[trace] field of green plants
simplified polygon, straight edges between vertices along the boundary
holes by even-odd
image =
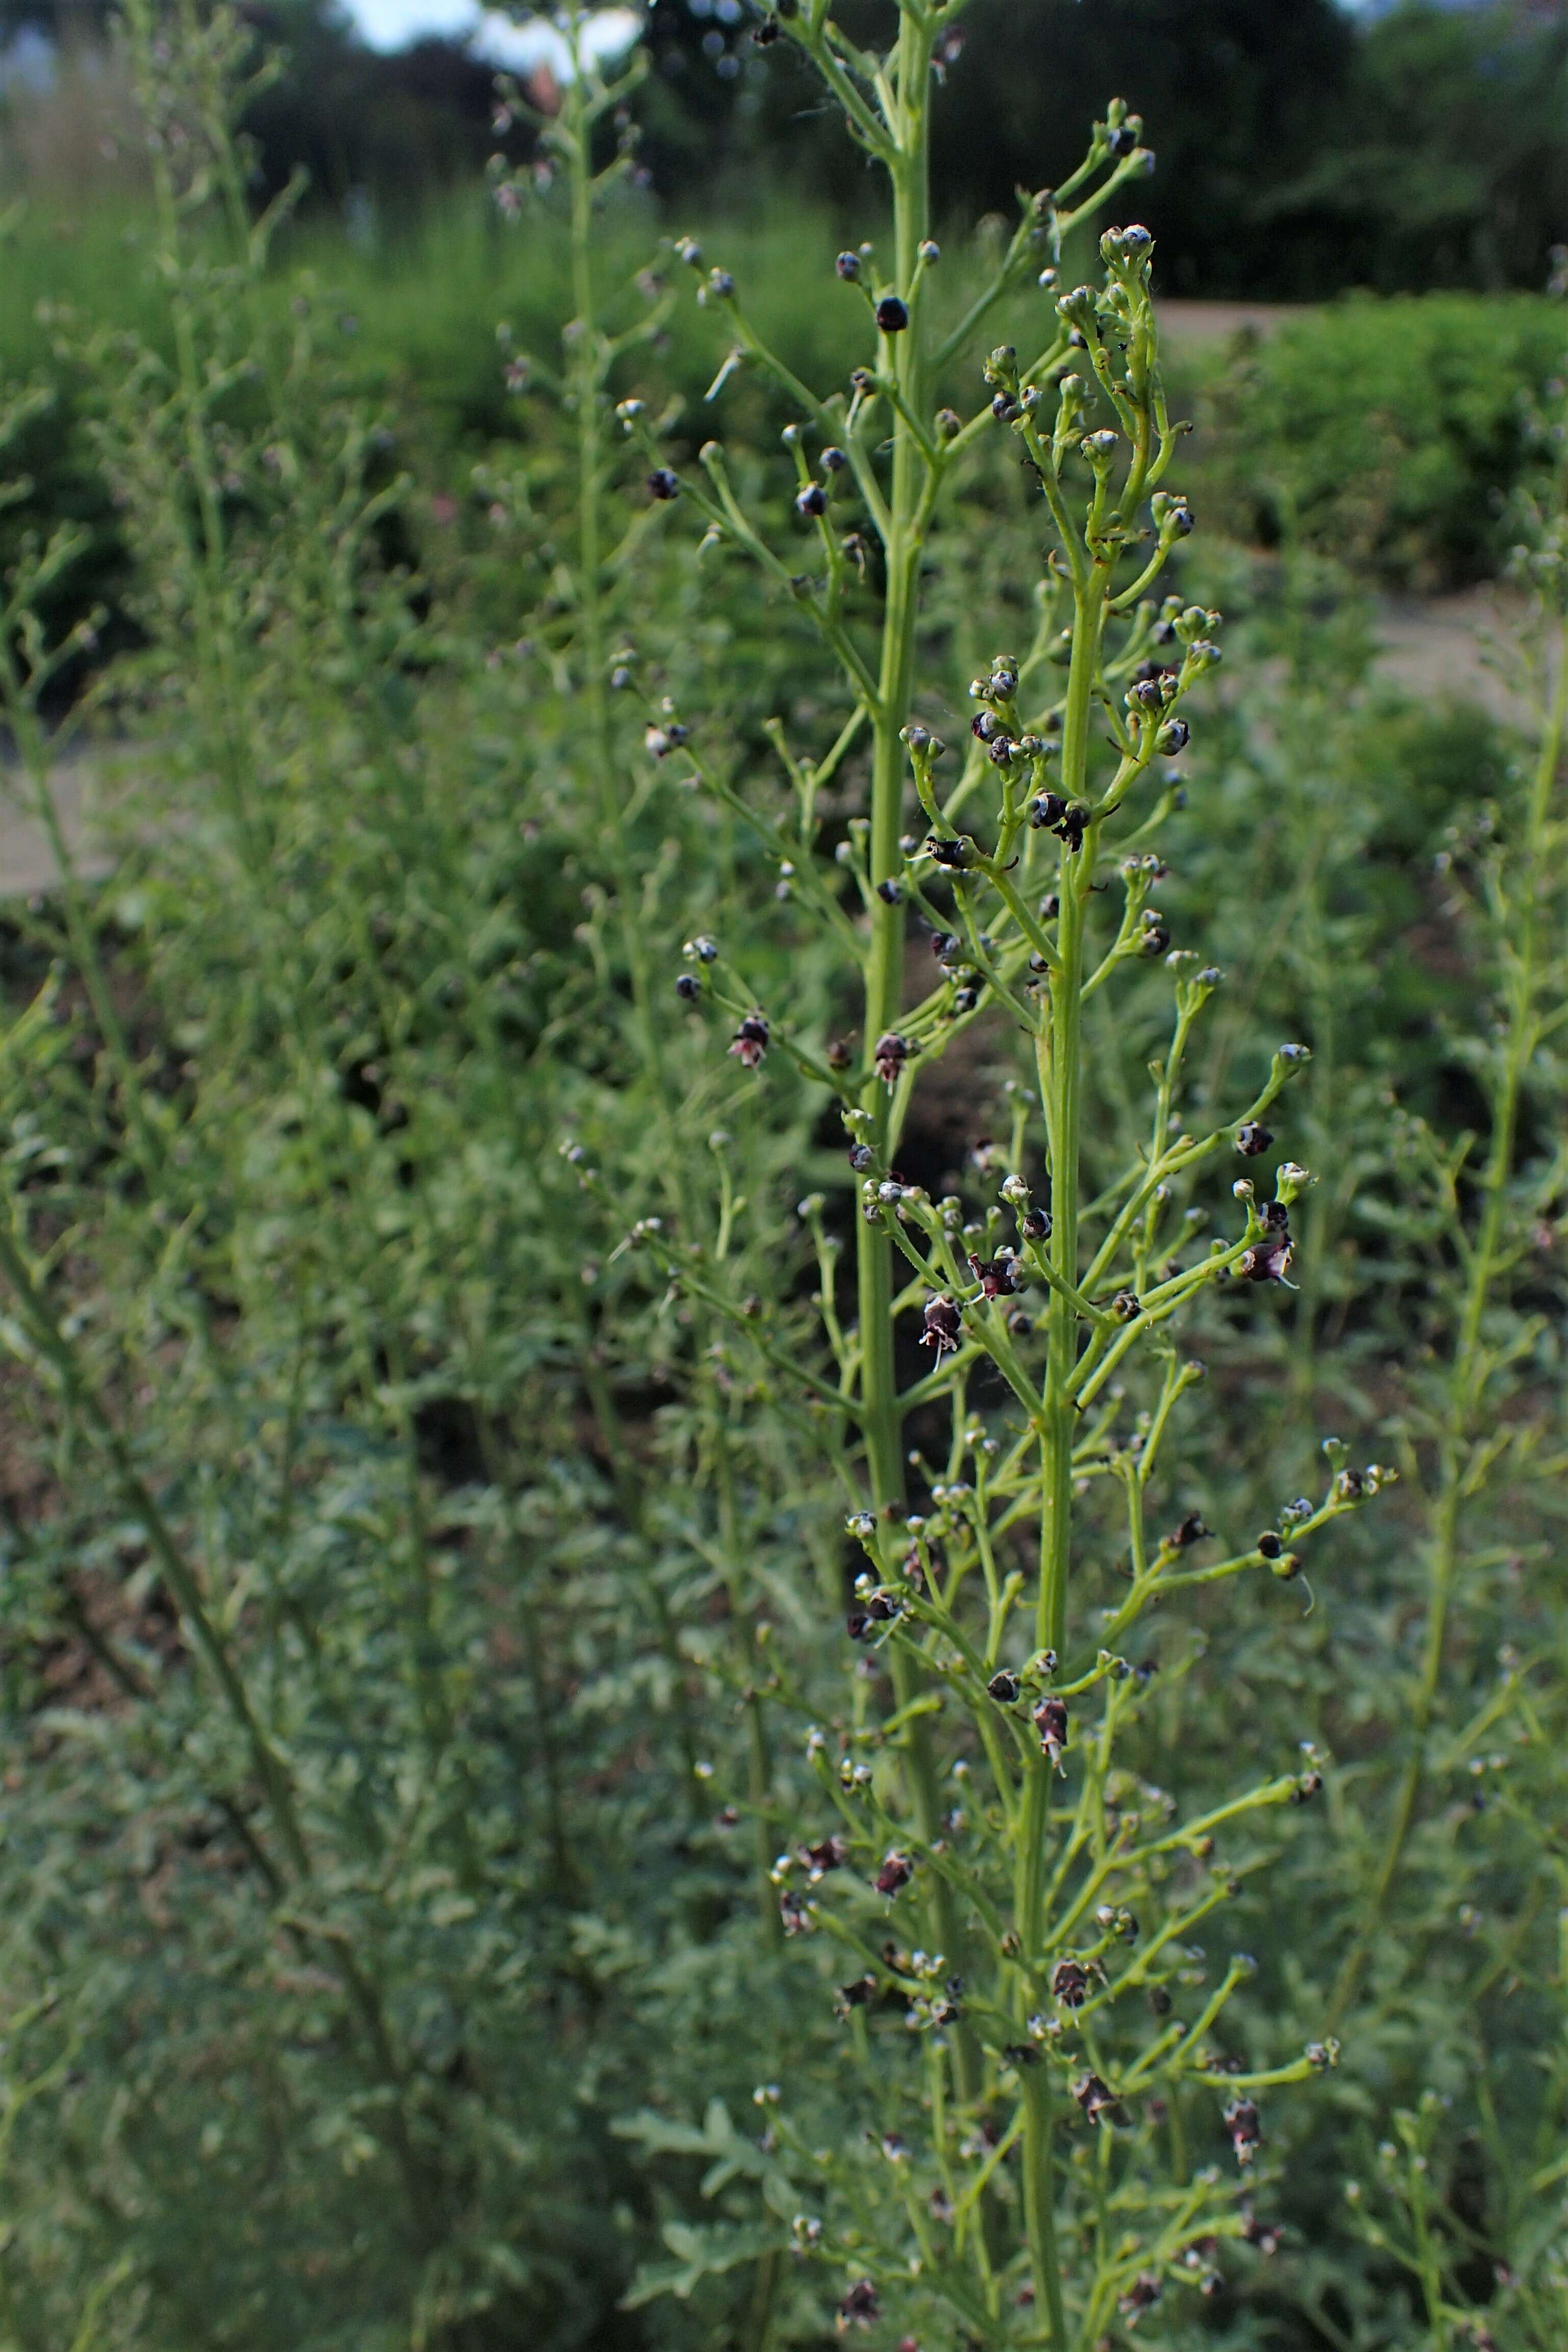
[[[3,909],[0,1055],[0,2346],[4,2352],[1558,2352],[1568,2336],[1568,1601],[1563,1591],[1568,1094],[1568,309],[1555,295],[1346,301],[1257,342],[1162,363],[1142,124],[1109,91],[1078,174],[963,243],[932,239],[925,167],[943,10],[902,0],[887,55],[861,50],[821,0],[761,20],[813,64],[872,167],[857,240],[810,211],[671,232],[630,182],[632,58],[565,84],[536,169],[371,251],[252,207],[235,129],[248,37],[227,14],[126,0],[151,187],[130,218],[8,222],[0,683],[12,799],[54,838],[60,887]],[[1504,576],[1509,722],[1379,679],[1373,594]],[[82,879],[56,790],[83,751],[112,780],[113,877]]]

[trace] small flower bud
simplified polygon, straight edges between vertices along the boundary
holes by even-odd
[[[1007,1670],[1000,1670],[988,1681],[987,1689],[989,1696],[999,1705],[1010,1706],[1016,1703],[1020,1694],[1020,1686],[1017,1677]]]
[[[1245,1157],[1259,1156],[1269,1149],[1274,1139],[1272,1133],[1258,1122],[1249,1121],[1242,1124],[1237,1129],[1234,1139],[1236,1150]]]
[[[805,518],[820,517],[826,513],[827,505],[826,491],[820,483],[811,482],[804,486],[797,494],[795,501],[797,511]]]
[[[1190,730],[1185,720],[1179,717],[1166,721],[1159,730],[1155,739],[1157,751],[1163,756],[1175,756],[1185,749],[1190,740]]]
[[[850,461],[842,448],[831,444],[821,452],[821,463],[824,470],[831,474],[836,474],[845,469]]]
[[[839,253],[837,257],[835,267],[839,278],[847,282],[854,282],[858,279],[861,267],[859,257],[856,252],[847,250]]]
[[[679,478],[673,471],[666,467],[658,467],[652,470],[647,478],[647,486],[651,497],[657,501],[665,502],[673,500],[679,497],[680,488]]]
[[[893,334],[905,331],[909,324],[909,312],[906,303],[897,294],[888,294],[878,299],[875,310],[876,323],[880,332]]]
[[[695,974],[682,971],[677,978],[675,985],[678,995],[687,1001],[696,1000],[700,994],[700,984]]]

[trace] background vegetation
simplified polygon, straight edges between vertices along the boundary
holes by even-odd
[[[797,1204],[824,1193],[825,1248],[851,1232],[854,1205],[837,1128],[775,1053],[759,1084],[673,992],[683,940],[740,941],[757,999],[826,1036],[845,1018],[841,982],[777,865],[772,722],[821,751],[834,687],[798,608],[725,562],[614,430],[613,403],[635,392],[690,472],[716,429],[784,541],[795,490],[786,404],[726,352],[652,197],[619,183],[604,196],[594,380],[573,377],[580,298],[557,184],[510,225],[472,189],[365,241],[326,205],[279,222],[268,247],[223,132],[228,27],[159,57],[141,25],[115,104],[210,147],[217,170],[200,203],[187,181],[68,206],[36,187],[7,229],[5,695],[19,803],[48,817],[63,756],[89,745],[116,793],[113,880],[11,906],[4,935],[4,1836],[0,1838],[0,2342],[59,2347],[605,2347],[605,2352],[827,2345],[857,2248],[831,2273],[797,2256],[796,2209],[768,2186],[774,2083],[821,2143],[858,2165],[868,2231],[893,2160],[848,2103],[850,2029],[821,1952],[781,1946],[769,1871],[816,1801],[807,1723],[854,1724],[876,1696],[845,1631],[844,1497],[806,1440],[805,1410],[779,1359],[819,1278]],[[1274,1157],[1317,1171],[1298,1215],[1298,1289],[1194,1315],[1182,1348],[1207,1361],[1181,1455],[1179,1507],[1243,1541],[1324,1480],[1318,1432],[1402,1483],[1321,1538],[1304,1578],[1230,1580],[1161,1630],[1124,1802],[1219,1804],[1310,1742],[1328,1800],[1222,1856],[1236,1883],[1180,2000],[1243,1949],[1258,1963],[1226,2013],[1214,2089],[1141,2122],[1177,2174],[1230,2164],[1224,2070],[1334,2034],[1339,2069],[1265,2100],[1253,2239],[1173,2263],[1158,2305],[1107,2322],[1117,2347],[1554,2348],[1568,2323],[1561,1571],[1564,859],[1547,641],[1526,631],[1510,723],[1380,683],[1373,588],[1490,577],[1563,612],[1563,378],[1568,320],[1540,289],[1560,232],[1561,26],[1550,12],[1400,13],[1354,37],[1325,11],[1250,54],[1261,12],[970,10],[951,72],[942,301],[956,317],[994,249],[959,157],[1001,153],[1020,88],[1062,45],[1064,154],[1111,89],[1142,99],[1163,156],[1172,278],[1209,291],[1310,293],[1352,282],[1401,290],[1339,305],[1213,361],[1177,362],[1176,394],[1199,420],[1184,485],[1203,526],[1179,556],[1181,594],[1230,613],[1158,885],[1170,935],[1228,974],[1204,1042],[1200,1101],[1226,1098],[1282,1038],[1312,1046]],[[803,138],[787,210],[679,216],[743,286],[754,321],[798,373],[830,383],[859,357],[864,316],[832,261],[856,190]],[[929,717],[958,739],[966,678],[1032,622],[1037,524],[1002,435],[983,440],[938,549],[924,646]],[[712,23],[657,27],[646,121],[657,191],[679,190],[700,123],[775,190],[789,116],[751,70],[686,94]],[[1011,1141],[1017,1056],[994,1014],[942,1066],[903,1150],[904,1172],[993,1201]],[[1132,1135],[1169,982],[1156,961],[1095,1037],[1087,1118],[1109,1162]],[[638,1221],[657,1216],[710,1241],[735,1295],[768,1302],[755,1338],[650,1274]],[[676,716],[760,824],[680,782],[649,742]],[[604,499],[604,658],[585,656],[584,481]],[[1248,133],[1245,157],[1183,129],[1192,60],[1232,78],[1194,100]],[[1327,152],[1269,94],[1342,88]],[[853,841],[865,764],[823,788],[826,846]],[[996,329],[1023,341],[1048,310],[1031,289]],[[1120,1597],[1117,1547],[1097,1535],[1096,1593]],[[1330,227],[1349,190],[1366,246]]]

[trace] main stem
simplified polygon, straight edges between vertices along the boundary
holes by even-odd
[[[878,680],[869,839],[870,875],[874,885],[900,874],[906,755],[902,736],[912,705],[921,568],[929,506],[927,462],[902,418],[895,417],[885,557],[886,592]],[[858,1296],[864,1425],[868,1475],[879,1517],[902,1515],[905,1499],[902,1424],[894,1352],[892,1246],[886,1235],[862,1220],[857,1222]],[[900,31],[891,174],[896,285],[905,294],[912,285],[929,224],[929,99],[933,27],[906,13]],[[900,907],[873,895],[864,985],[865,1044],[898,1026],[903,998],[904,919]],[[917,301],[906,331],[882,338],[881,365],[896,376],[907,413],[921,418],[930,408],[929,367]],[[917,1716],[904,1731],[917,1830],[927,1845],[940,1835],[940,1797],[927,1721]],[[938,1880],[929,1897],[931,1931],[942,1951],[955,1953],[958,1923],[946,1883]],[[961,2101],[972,2098],[978,2086],[978,2057],[969,2032],[960,2026],[952,2046],[955,2084]],[[919,1675],[913,1658],[895,1644],[891,1669],[900,1712],[918,1695]],[[891,1139],[891,1094],[878,1086],[873,1105],[877,1146],[885,1160]]]
[[[1064,843],[1060,859],[1058,963],[1051,975],[1048,1034],[1039,1040],[1038,1053],[1050,1158],[1051,1264],[1068,1291],[1053,1286],[1047,1314],[1047,1357],[1043,1413],[1041,1546],[1037,1630],[1039,1646],[1061,1654],[1065,1646],[1072,1509],[1072,1453],[1076,1409],[1070,1391],[1078,1348],[1077,1313],[1070,1295],[1079,1283],[1080,1062],[1084,921],[1093,869],[1092,835],[1079,851]],[[1087,788],[1089,721],[1109,576],[1096,564],[1076,590],[1073,645],[1063,730],[1063,792],[1070,799],[1082,801]]]

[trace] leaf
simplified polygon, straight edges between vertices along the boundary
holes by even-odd
[[[701,2227],[674,2221],[666,2225],[663,2236],[676,2261],[641,2266],[622,2302],[621,2308],[635,2309],[667,2294],[686,2300],[705,2277],[719,2275],[785,2249],[790,2241],[775,2230],[755,2227]]]

